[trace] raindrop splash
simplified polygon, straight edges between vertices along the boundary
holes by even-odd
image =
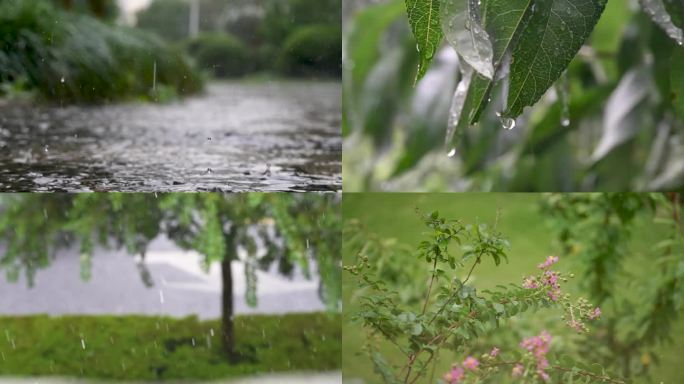
[[[44,152],[47,153],[49,152],[49,147],[50,146],[46,145],[44,147]]]

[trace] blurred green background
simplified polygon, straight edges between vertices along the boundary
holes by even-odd
[[[462,220],[465,224],[478,222],[493,225],[499,215],[497,228],[510,240],[509,263],[496,267],[491,260],[487,260],[475,270],[473,284],[480,290],[500,284],[521,283],[523,275],[534,274],[537,264],[547,256],[561,253],[540,207],[544,194],[480,193],[450,194],[345,193],[343,212],[345,222],[356,218],[372,232],[383,238],[393,238],[413,250],[423,238],[423,224],[416,211],[429,212],[438,210],[443,218]],[[587,341],[593,335],[576,335],[561,323],[561,310],[550,309],[524,313],[504,324],[500,330],[484,338],[479,354],[496,344],[502,348],[516,348],[521,336],[529,336],[547,328],[554,336],[553,347],[576,353],[573,347]],[[352,321],[351,316],[358,309],[359,297],[362,293],[354,277],[344,271],[343,276],[343,374],[345,383],[355,383],[359,379],[367,383],[381,383],[380,376],[373,373],[372,362],[360,351],[366,336],[359,324]],[[636,279],[647,279],[658,275],[649,248],[666,235],[663,226],[655,223],[652,216],[642,214],[638,218],[633,231],[633,238],[629,245],[631,254],[625,269]],[[655,366],[651,360],[651,378],[637,379],[637,383],[681,383],[681,352],[684,347],[684,317],[680,317],[673,329],[674,343],[660,346],[655,352],[661,363]],[[463,359],[462,355],[454,356],[451,351],[441,350],[436,376],[441,377],[456,359]],[[383,354],[394,364],[404,363],[403,355],[387,342],[381,344]],[[577,295],[583,294],[576,284],[582,277],[578,276],[564,285],[564,290]],[[561,259],[558,269],[573,272],[577,270],[571,257]],[[345,265],[353,264],[355,256],[346,250],[342,257]],[[407,268],[415,266],[414,260],[405,260]],[[427,278],[427,265],[425,271],[418,271],[417,275]],[[604,308],[604,314],[609,315],[609,308]]]

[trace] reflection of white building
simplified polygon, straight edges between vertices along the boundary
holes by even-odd
[[[125,23],[132,25],[135,21],[135,13],[140,10],[147,7],[151,2],[151,0],[117,0],[122,13],[122,18]]]
[[[54,315],[69,314],[121,314],[167,315],[177,317],[196,315],[201,318],[218,318],[221,314],[221,273],[219,264],[214,262],[207,273],[200,266],[201,255],[178,249],[170,240],[158,239],[151,244],[146,255],[146,263],[154,284],[151,288],[144,285],[134,257],[122,251],[97,250],[93,256],[90,281],[83,281],[80,277],[79,255],[75,250],[60,252],[48,268],[37,271],[34,288],[29,288],[23,276],[17,283],[8,283],[4,276],[0,276],[0,315],[19,315],[45,313]],[[325,307],[318,295],[319,280],[315,276],[309,281],[297,270],[291,279],[280,275],[275,270],[271,272],[257,271],[257,308],[249,307],[245,301],[245,276],[243,262],[235,261],[232,268],[235,313],[281,313],[323,311]]]

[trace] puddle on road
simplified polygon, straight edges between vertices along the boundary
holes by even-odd
[[[0,191],[138,191],[142,192],[193,191],[341,191],[341,119],[339,83],[296,82],[258,84],[242,83],[214,83],[209,85],[206,94],[165,105],[143,104],[123,104],[104,106],[80,106],[58,107],[15,105],[0,107]]]

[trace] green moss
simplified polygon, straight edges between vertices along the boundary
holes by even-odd
[[[74,316],[56,317],[40,316],[18,317],[0,317],[0,365],[0,375],[23,376],[67,376],[103,379],[150,380],[173,380],[214,379],[281,371],[319,371],[340,369],[341,341],[340,315],[314,312],[314,314],[291,314],[280,316],[239,316],[235,318],[237,345],[241,358],[239,362],[231,364],[221,354],[219,321],[200,321],[193,317],[181,319],[139,316]]]

